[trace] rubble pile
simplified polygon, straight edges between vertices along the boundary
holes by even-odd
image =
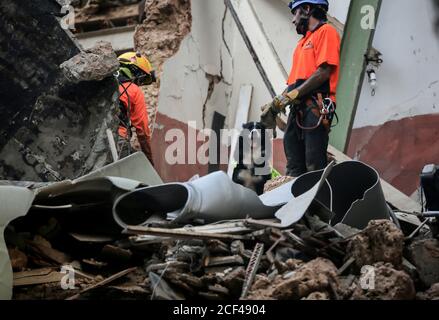
[[[59,181],[84,175],[106,164],[111,158],[106,131],[110,129],[114,133],[119,123],[114,115],[117,114],[117,82],[112,75],[105,72],[96,77],[92,72],[99,70],[101,62],[107,61],[96,55],[92,65],[96,68],[88,73],[89,78],[72,81],[65,77],[60,67],[64,62],[83,54],[75,41],[62,27],[57,16],[47,12],[60,12],[60,6],[54,1],[1,1],[0,6],[0,32],[2,41],[0,43],[0,84],[2,88],[0,95],[0,111],[2,115],[0,122],[0,179],[23,181]],[[107,48],[106,57],[114,53],[112,48]]]
[[[172,222],[154,214],[147,224],[122,228],[112,219],[111,208],[112,199],[101,193],[94,204],[81,203],[79,188],[64,189],[64,194],[56,191],[57,196],[47,197],[50,190],[42,192],[27,215],[16,220],[6,228],[5,237],[14,273],[14,299],[102,299],[219,300],[230,299],[319,300],[366,299],[389,300],[438,299],[439,274],[433,272],[430,263],[437,262],[439,246],[438,241],[421,236],[409,238],[389,220],[371,221],[366,229],[359,230],[340,224],[332,226],[311,210],[297,223],[288,228],[282,228],[275,219],[257,220],[249,218],[206,224],[195,219],[189,224]],[[46,206],[58,196],[76,199],[75,209]],[[430,257],[422,262],[421,255]]]

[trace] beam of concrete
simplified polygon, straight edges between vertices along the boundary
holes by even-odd
[[[286,88],[285,72],[284,67],[280,64],[280,60],[267,37],[251,5],[248,0],[226,0],[226,4],[230,4],[232,13],[235,12],[238,19],[234,19],[236,23],[241,25],[251,46],[259,61],[263,72],[267,76],[263,81],[268,80],[267,88],[272,88],[272,90],[269,89],[271,95],[276,94],[280,94]]]
[[[378,18],[381,5],[381,0],[357,0],[351,2],[348,16],[344,31],[341,52],[341,60],[340,79],[337,90],[337,111],[340,116],[340,123],[334,128],[330,138],[330,142],[335,148],[346,153],[359,99],[367,65],[366,56],[371,47],[375,31],[375,25]]]

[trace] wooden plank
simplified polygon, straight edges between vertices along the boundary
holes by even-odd
[[[130,234],[151,235],[167,237],[178,239],[208,239],[231,240],[246,240],[250,238],[247,236],[235,235],[223,234],[219,234],[204,232],[199,232],[171,229],[153,228],[133,226],[129,226],[126,230],[126,233]]]
[[[123,277],[137,269],[137,267],[133,267],[122,271],[114,275],[107,278],[102,281],[83,290],[77,294],[66,299],[67,300],[74,300],[78,299],[81,295],[89,291],[106,285],[122,277]]]
[[[59,272],[52,268],[43,268],[41,269],[37,269],[29,271],[19,272],[13,274],[13,287],[34,285],[50,283],[59,282],[66,275]]]
[[[249,111],[250,109],[253,90],[253,85],[242,85],[240,89],[238,106],[236,114],[235,121],[233,129],[237,130],[232,137],[231,142],[231,149],[229,158],[228,173],[229,177],[233,177],[233,171],[235,166],[234,155],[236,151],[237,144],[239,136],[239,132],[241,129],[243,124],[247,123]]]
[[[79,26],[86,24],[90,24],[107,21],[118,20],[122,20],[134,18],[139,18],[139,7],[137,3],[132,5],[128,5],[120,7],[110,8],[97,14],[88,14],[83,12],[79,12],[76,17],[75,24]]]

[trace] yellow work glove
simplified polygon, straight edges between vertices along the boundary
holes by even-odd
[[[277,114],[275,110],[273,108],[272,103],[266,105],[261,108],[262,113],[261,116],[261,120],[260,122],[264,125],[266,129],[276,129],[276,118]]]
[[[292,104],[296,104],[300,102],[298,99],[299,93],[300,92],[296,89],[295,89],[291,91],[275,97],[272,103],[272,107],[278,112],[283,112],[288,105]]]

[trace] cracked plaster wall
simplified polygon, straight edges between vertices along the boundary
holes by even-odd
[[[225,15],[225,7],[222,1],[192,0],[192,31],[182,42],[179,52],[165,63],[161,84],[159,103],[159,112],[177,120],[184,122],[195,121],[197,129],[210,128],[215,111],[226,115],[230,101],[232,80],[232,60],[223,31],[230,22],[230,18]]]
[[[192,27],[191,32],[182,42],[179,52],[165,63],[161,84],[159,103],[159,112],[167,116],[182,122],[196,121],[197,129],[211,128],[214,111],[226,116],[226,127],[233,127],[241,85],[252,84],[254,88],[249,116],[249,121],[255,121],[259,119],[260,107],[271,99],[249,52],[230,14],[226,9],[223,1],[201,0],[192,0]],[[281,58],[284,68],[289,71],[291,67],[291,55],[298,38],[291,26],[288,9],[285,11],[285,4],[280,0],[271,0],[266,2],[261,0],[251,2],[259,16],[258,20],[265,23],[268,31],[266,36],[273,36],[273,47]]]

